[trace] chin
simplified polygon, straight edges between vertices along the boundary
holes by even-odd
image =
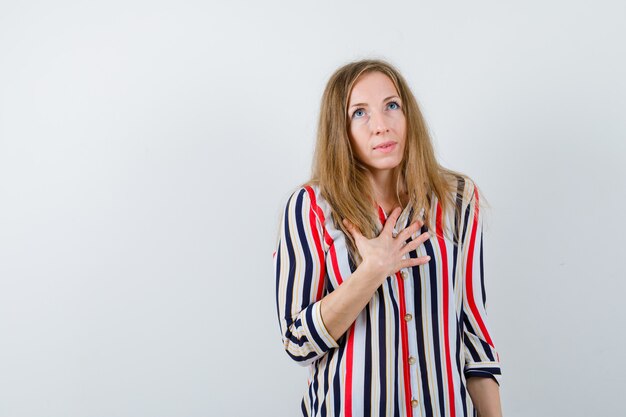
[[[392,169],[396,168],[401,165],[402,160],[403,159],[399,157],[384,162],[380,164],[381,168],[379,169]]]
[[[391,162],[388,163],[371,165],[371,169],[377,170],[379,171],[392,170],[399,167],[401,163],[401,160],[397,161]]]

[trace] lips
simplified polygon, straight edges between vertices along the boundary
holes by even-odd
[[[397,142],[392,141],[388,141],[380,144],[374,147],[374,150],[377,150],[384,153],[388,153],[394,150],[397,145]]]

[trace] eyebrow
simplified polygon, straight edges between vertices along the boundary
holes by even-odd
[[[388,100],[396,98],[396,99],[400,99],[397,95],[394,95],[387,97],[382,101],[384,102],[388,101]],[[348,107],[351,108],[359,106],[365,106],[368,104],[366,103],[357,103],[350,106]]]

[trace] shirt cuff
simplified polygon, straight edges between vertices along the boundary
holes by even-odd
[[[307,339],[312,343],[317,353],[322,354],[333,348],[337,348],[338,346],[337,342],[331,336],[324,324],[321,315],[321,310],[320,303],[319,301],[309,306],[306,310],[303,325],[304,329],[307,335]]]
[[[466,378],[475,377],[489,377],[494,379],[499,386],[502,378],[500,364],[497,362],[479,362],[481,363],[465,364],[464,374]]]

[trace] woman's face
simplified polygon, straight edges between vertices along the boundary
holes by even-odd
[[[371,72],[358,77],[349,97],[348,104],[349,136],[353,150],[358,160],[369,168],[374,175],[377,171],[391,170],[398,166],[402,160],[406,139],[406,122],[400,98],[394,84],[388,76],[380,72]]]

